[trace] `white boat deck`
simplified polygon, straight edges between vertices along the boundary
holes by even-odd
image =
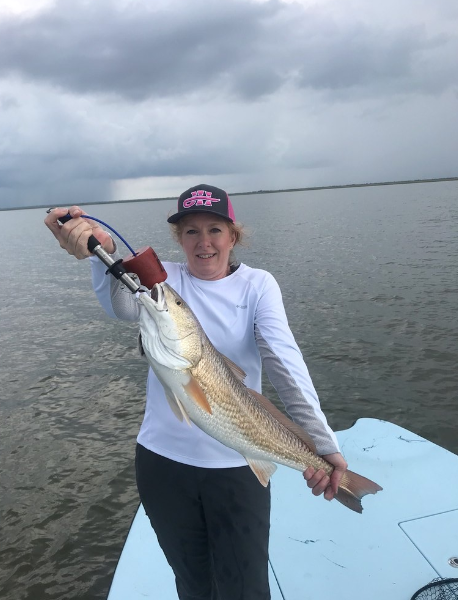
[[[329,502],[313,497],[299,472],[280,466],[272,478],[272,509],[270,551],[272,600],[302,600],[319,598],[323,600],[409,600],[415,591],[436,577],[458,577],[458,569],[449,564],[449,558],[458,557],[458,456],[404,429],[386,422],[370,419],[360,419],[352,428],[337,433],[341,449],[351,469],[374,480],[384,488],[381,493],[363,498],[363,515],[353,512],[336,502]],[[162,554],[141,505],[130,529],[107,600],[177,600],[173,574]]]

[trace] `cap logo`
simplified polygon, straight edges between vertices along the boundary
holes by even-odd
[[[212,192],[207,191],[203,190],[200,190],[191,192],[191,196],[183,201],[183,208],[190,208],[195,205],[198,206],[212,206],[212,203],[216,202],[220,202],[220,199],[212,198]]]

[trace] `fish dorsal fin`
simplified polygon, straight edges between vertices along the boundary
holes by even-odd
[[[285,427],[293,433],[306,444],[310,451],[316,454],[316,447],[314,441],[306,431],[299,425],[295,423],[278,409],[271,401],[259,393],[249,388],[247,389],[263,407],[266,410],[278,421]]]
[[[277,466],[272,462],[264,460],[259,460],[247,458],[245,457],[249,466],[258,479],[261,484],[265,487],[268,485],[270,478],[276,470]]]
[[[170,407],[177,418],[182,422],[184,418],[190,427],[191,426],[191,422],[188,415],[181,402],[175,395],[171,390],[165,390],[166,398]]]
[[[230,359],[224,355],[220,353],[219,353],[221,357],[231,371],[240,382],[243,382],[246,376],[246,373],[235,363]]]
[[[208,401],[205,393],[196,379],[192,376],[187,384],[183,384],[183,387],[189,397],[203,410],[209,414],[212,414],[212,410]]]

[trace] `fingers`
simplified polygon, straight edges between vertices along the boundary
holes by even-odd
[[[115,245],[112,238],[96,221],[84,219],[80,220],[91,227],[91,233],[86,238],[86,236],[79,238],[77,245],[82,258],[92,255],[87,250],[87,242],[90,235],[94,235],[108,253],[111,254],[115,251]],[[72,206],[68,211],[75,222],[80,215],[86,215],[87,213],[77,206]],[[81,231],[75,231],[76,236]],[[89,231],[87,227],[83,232]]]
[[[68,253],[73,255],[78,259],[83,259],[89,257],[91,254],[88,249],[88,239],[92,234],[93,230],[89,223],[85,220],[77,217],[65,224],[61,229],[61,237],[60,244]]]
[[[334,469],[331,475],[330,486],[329,490],[326,491],[325,496],[326,499],[331,499],[337,494],[340,483],[344,474],[347,469],[348,465],[341,453],[333,453],[331,454],[323,455],[323,458],[334,466]]]
[[[309,467],[303,474],[307,482],[308,487],[312,489],[312,492],[316,497],[324,493],[324,498],[327,500],[332,500],[337,493],[340,483],[348,465],[343,456],[339,453],[334,453],[332,454],[324,455],[325,460],[335,467],[329,477],[323,469],[316,471],[313,467]]]
[[[329,488],[330,482],[330,477],[326,474],[324,470],[320,469],[317,471],[310,466],[304,473],[304,477],[307,482],[307,486],[312,489],[312,495],[318,496],[322,494]]]
[[[330,501],[334,499],[335,493],[331,486],[328,486],[325,491],[324,494],[324,499],[328,501]]]
[[[336,467],[332,473],[330,479],[330,484],[326,489],[324,494],[324,498],[329,501],[333,499],[336,494],[337,494],[340,482],[342,478],[344,471]]]
[[[337,493],[340,482],[345,471],[346,470],[341,468],[337,467],[336,467],[331,475],[330,487],[335,495]]]
[[[95,222],[80,217],[87,214],[80,207],[76,206],[68,208],[55,208],[47,215],[44,221],[46,226],[50,229],[62,248],[78,259],[83,259],[92,256],[87,247],[89,236],[94,235],[108,253],[112,254],[115,250],[115,245],[110,235],[105,231]],[[62,226],[58,220],[69,213],[73,217]]]
[[[80,260],[91,255],[87,248],[87,242],[93,231],[91,224],[85,219],[79,218],[84,213],[78,206],[74,206],[69,209],[65,208],[55,208],[48,214],[44,221],[46,226],[50,229],[62,248]],[[73,218],[63,225],[57,221],[67,214],[68,212]]]
[[[74,218],[80,217],[82,215],[87,214],[79,207],[75,205],[68,209],[69,214]]]
[[[53,208],[47,215],[44,221],[45,225],[52,231],[53,235],[57,238],[60,231],[61,226],[58,222],[58,219],[64,216],[68,213],[68,208]]]

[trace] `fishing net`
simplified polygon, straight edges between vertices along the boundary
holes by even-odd
[[[420,589],[412,596],[411,600],[458,600],[458,578],[438,578],[433,580],[428,584]]]

